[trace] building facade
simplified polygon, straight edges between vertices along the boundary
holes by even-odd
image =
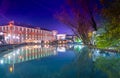
[[[58,31],[41,30],[43,29],[37,28],[24,27],[22,26],[14,25],[14,22],[10,22],[9,25],[1,26],[0,27],[0,32],[3,32],[4,34],[4,36],[6,43],[10,44],[14,44],[29,43],[41,43],[43,40],[44,43],[48,43],[55,40],[56,38],[56,36],[57,32],[56,34],[54,33]]]
[[[66,38],[66,34],[57,34],[57,40],[65,40]]]

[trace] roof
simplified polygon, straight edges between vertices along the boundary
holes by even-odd
[[[52,31],[53,30],[46,29],[39,26],[34,26],[30,24],[18,23],[14,22],[14,25],[17,26],[26,27],[31,28],[44,30],[48,31]],[[0,24],[0,26],[4,26],[9,24]]]

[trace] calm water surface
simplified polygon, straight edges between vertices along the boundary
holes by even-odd
[[[21,47],[11,50],[9,50],[0,54],[0,78],[120,78],[120,55],[119,53],[107,52],[101,51],[94,49],[89,49],[86,47],[82,45],[61,45],[55,46],[43,45],[45,46],[37,45],[29,45]]]

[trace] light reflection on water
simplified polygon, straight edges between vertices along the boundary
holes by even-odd
[[[97,49],[93,49],[92,52],[92,60],[95,61],[100,58],[103,57],[104,59],[104,57],[108,59],[115,58],[120,58],[120,54],[115,52],[110,52],[104,51],[104,52]]]
[[[9,53],[4,55],[1,59],[1,64],[4,64],[2,63],[7,64],[11,64],[18,63],[22,62],[36,59],[49,56],[54,55],[56,55],[57,51],[56,53],[56,48],[48,45],[46,45],[43,47],[39,46],[41,45],[36,45],[34,46],[27,46],[21,47],[17,49],[16,49]]]
[[[9,52],[8,54],[3,55],[1,59],[0,58],[0,63],[3,64],[13,64],[22,62],[32,60],[41,58],[53,55],[56,55],[58,51],[59,52],[66,52],[66,49],[72,48],[74,46],[70,45],[71,46],[63,45],[59,45],[56,47],[55,47],[48,45],[40,46],[42,45],[26,45],[28,46],[24,46]]]
[[[20,47],[11,51],[8,51],[8,53],[1,55],[0,60],[0,76],[1,76],[0,78],[41,78],[82,78],[109,78],[109,73],[106,73],[106,71],[112,72],[114,70],[111,70],[107,69],[107,66],[109,66],[109,64],[112,64],[113,66],[113,63],[118,64],[117,68],[113,67],[116,69],[119,69],[120,60],[120,55],[119,53],[106,52],[100,51],[96,49],[89,49],[86,47],[82,45],[59,45],[55,46],[47,45],[42,46],[40,45],[25,45],[27,46]],[[117,62],[114,62],[114,59],[112,58],[116,58],[119,59]],[[116,78],[119,78],[120,74],[114,74],[117,75]],[[106,62],[106,58],[107,60],[107,61],[111,61],[111,62],[107,63]],[[106,65],[106,69],[105,67],[101,67],[105,65]],[[111,58],[113,59],[112,62],[111,59]],[[115,76],[111,76],[111,78],[113,77]],[[120,72],[120,69],[119,71],[116,72]],[[107,70],[102,70],[105,69]],[[24,73],[27,72],[26,74]],[[21,73],[23,74],[18,74]],[[104,61],[103,59],[104,57]]]

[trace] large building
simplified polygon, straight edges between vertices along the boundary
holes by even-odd
[[[66,34],[57,34],[57,40],[65,40],[66,38]]]
[[[53,30],[54,31],[44,30],[40,28],[36,28],[24,26],[14,25],[14,22],[13,21],[9,23],[9,25],[0,26],[0,32],[3,32],[4,34],[4,38],[7,44],[14,44],[29,43],[39,43],[43,42],[46,43],[56,40],[56,37],[57,31]]]
[[[68,43],[73,43],[74,41],[74,37],[76,36],[72,35],[62,34],[57,34],[57,37],[58,43],[63,43],[61,44]]]

